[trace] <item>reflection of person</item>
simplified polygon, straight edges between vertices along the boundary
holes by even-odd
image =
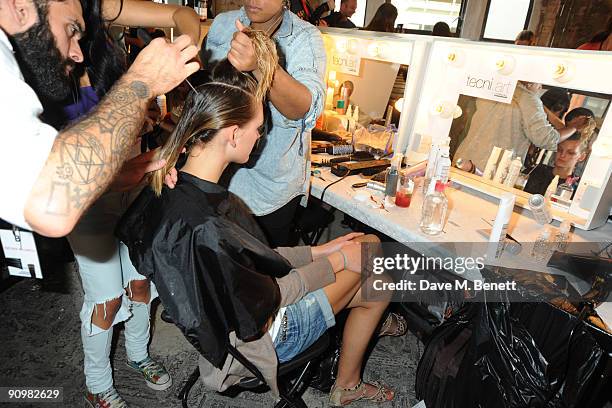
[[[330,11],[334,11],[335,4],[334,0],[329,0],[325,1],[315,8],[311,5],[309,0],[290,0],[290,10],[294,13],[301,19],[309,22],[314,25],[326,26],[328,24],[322,19],[322,15]]]
[[[529,178],[525,186],[524,191],[534,194],[544,194],[547,188],[555,176],[559,176],[559,180],[564,180],[569,177],[575,177],[574,171],[577,164],[584,161],[586,157],[586,150],[587,142],[581,138],[579,134],[575,134],[558,145],[554,165],[554,167],[540,164],[530,173]]]
[[[348,28],[356,28],[356,26],[350,19],[356,11],[357,7],[357,0],[341,0],[340,8],[338,12],[334,11],[328,17],[324,18],[325,21],[329,27]]]
[[[260,223],[273,246],[287,245],[290,238],[292,222],[302,195],[306,194],[309,183],[307,158],[310,144],[310,132],[322,111],[325,98],[324,77],[326,57],[321,34],[316,28],[285,9],[281,0],[262,0],[252,4],[248,1],[242,9],[220,14],[215,18],[207,38],[206,50],[211,53],[211,60],[229,59],[238,70],[252,72],[258,77],[257,62],[251,39],[239,31],[249,25],[254,29],[262,30],[275,40],[279,51],[284,57],[282,65],[277,65],[272,86],[269,93],[268,106],[271,112],[271,128],[267,127],[267,134],[262,147],[254,159],[254,164],[238,169],[231,179],[229,189],[245,201]]]
[[[546,110],[550,111],[549,114],[549,119],[551,114],[560,119],[564,117],[569,108],[570,102],[570,94],[567,89],[561,88],[550,88],[542,94],[540,98]]]
[[[528,30],[522,30],[517,36],[514,42],[515,45],[533,46],[536,44],[536,40],[535,35],[532,31]]]
[[[227,339],[262,372],[273,392],[277,395],[277,363],[289,361],[307,348],[335,322],[334,314],[346,308],[351,309],[345,326],[336,382],[329,396],[333,406],[345,405],[360,398],[383,402],[393,399],[394,393],[389,387],[361,382],[360,375],[366,350],[389,301],[366,301],[361,295],[360,274],[362,245],[355,241],[357,234],[351,234],[317,247],[278,248],[276,252],[264,243],[263,234],[249,212],[239,199],[217,183],[229,163],[245,163],[260,135],[259,130],[264,122],[262,103],[256,97],[258,85],[250,76],[237,71],[225,60],[212,73],[211,82],[204,84],[188,97],[181,120],[160,153],[172,167],[183,147],[187,147],[187,159],[175,189],[162,188],[163,170],[153,177],[152,185],[139,196],[120,224],[118,235],[130,249],[130,255],[138,270],[156,283],[162,302],[168,313],[203,356],[200,360],[201,378],[208,387],[222,391],[250,374],[233,356],[227,356]],[[402,335],[405,331],[405,320],[392,314],[391,320],[379,335]]]
[[[510,104],[481,99],[476,100],[476,111],[471,121],[467,135],[455,153],[454,161],[460,158],[464,160],[471,160],[478,169],[483,170],[494,146],[509,150],[513,150],[515,155],[524,160],[530,144],[549,150],[555,150],[560,141],[567,139],[586,123],[586,118],[580,117],[576,121],[561,129],[557,130],[549,122],[536,89],[538,84],[524,84],[519,81]]]
[[[197,63],[186,64],[197,52],[195,47],[189,47],[188,37],[181,37],[173,45],[160,40],[152,42],[90,115],[60,133],[38,120],[42,110],[41,100],[59,102],[70,95],[68,74],[83,57],[78,41],[85,31],[80,2],[76,0],[56,1],[35,0],[24,2],[2,1],[0,11],[0,81],[2,85],[2,97],[0,101],[0,122],[3,127],[0,149],[0,168],[5,175],[20,168],[20,177],[4,177],[0,190],[12,199],[0,200],[0,217],[9,222],[49,236],[62,236],[70,232],[78,220],[93,201],[108,187],[120,170],[142,125],[145,113],[152,98],[170,90],[199,68]],[[66,150],[85,144],[89,155],[69,155]]]
[[[600,32],[594,35],[591,40],[585,43],[578,47],[579,50],[591,50],[608,51],[612,51],[612,17],[609,17],[608,24],[606,30]]]
[[[77,262],[84,294],[81,312],[81,336],[84,354],[84,371],[87,390],[85,398],[93,406],[127,406],[125,401],[114,388],[109,347],[115,325],[125,321],[125,342],[129,366],[141,374],[149,387],[159,391],[169,388],[172,384],[172,379],[163,365],[150,357],[147,349],[150,338],[150,304],[158,296],[155,287],[132,266],[125,247],[114,237],[114,227],[135,193],[107,191],[92,206],[68,236],[69,241]],[[81,41],[85,56],[83,66],[85,73],[80,80],[80,85],[72,95],[78,95],[72,103],[64,108],[66,119],[70,121],[77,120],[94,108],[122,74],[125,55],[113,45],[112,40],[107,33],[105,16],[111,15],[115,24],[130,24],[136,27],[145,23],[157,26],[173,25],[180,33],[192,33],[191,44],[198,45],[200,18],[191,8],[136,1],[124,1],[122,5],[117,0],[94,0],[83,2],[83,12],[87,27],[86,35]],[[155,152],[148,152],[134,160],[155,156]]]
[[[398,12],[396,7],[390,3],[383,3],[377,10],[374,16],[366,28],[364,29],[369,31],[388,32],[394,32],[395,28],[395,21],[398,15]]]
[[[449,25],[445,22],[437,22],[433,27],[431,35],[433,36],[448,37],[452,37],[452,34]]]
[[[556,129],[561,129],[565,127],[565,122],[562,120],[568,110],[570,102],[570,95],[567,89],[561,88],[551,88],[542,94],[540,98],[542,102],[549,121]],[[528,173],[538,164],[537,160],[542,149],[532,144],[529,147],[524,163],[524,173]]]
[[[609,17],[607,26],[606,30],[600,32],[594,35],[589,42],[580,45],[577,49],[581,50],[602,51],[612,51],[612,16]],[[570,108],[571,109],[584,106],[585,96],[578,94],[574,94],[571,99]]]
[[[580,107],[582,108],[576,108],[569,111],[565,117],[565,122],[575,122],[580,116],[587,118],[587,123],[580,131],[580,138],[584,143],[584,147],[585,159],[577,163],[573,172],[574,175],[580,177],[583,173],[589,158],[592,151],[592,147],[597,138],[597,133],[595,132],[597,123],[596,123],[594,114],[590,109]]]

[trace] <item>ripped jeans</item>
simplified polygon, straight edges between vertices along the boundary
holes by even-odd
[[[88,390],[93,393],[103,392],[113,385],[112,372],[110,360],[110,349],[113,332],[113,326],[106,330],[92,323],[92,318],[96,305],[103,305],[106,318],[106,302],[121,297],[121,305],[114,318],[113,325],[125,321],[125,342],[128,359],[139,362],[148,356],[147,348],[150,336],[150,303],[158,295],[154,284],[150,282],[150,300],[148,304],[132,301],[124,293],[130,294],[131,281],[147,279],[136,271],[130,261],[127,248],[114,237],[113,231],[118,219],[131,201],[129,195],[122,193],[106,193],[95,203],[77,227],[68,237],[77,262],[84,293],[84,302],[80,313],[81,323],[81,333],[84,355],[84,371]]]

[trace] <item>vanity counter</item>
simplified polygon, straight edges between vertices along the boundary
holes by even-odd
[[[462,243],[485,243],[489,241],[480,230],[490,230],[491,226],[487,222],[493,223],[498,207],[498,200],[461,185],[454,184],[445,190],[449,205],[447,220],[443,232],[437,236],[430,236],[423,233],[419,227],[423,202],[422,181],[417,180],[409,208],[402,208],[395,206],[384,209],[375,208],[371,199],[365,202],[358,201],[353,197],[360,191],[374,195],[375,193],[364,188],[352,189],[352,184],[365,181],[360,175],[350,176],[328,188],[323,198],[324,202],[401,243],[411,249],[427,256],[436,256],[445,257],[454,255],[452,245],[431,245],[437,243],[441,244]],[[529,255],[533,244],[544,227],[537,223],[528,211],[516,206],[508,230],[509,234],[524,246],[519,256],[507,256],[505,251],[502,260],[504,266],[543,271],[563,275],[582,295],[592,287],[589,283],[581,280],[570,274],[554,269],[545,267],[544,263],[536,263]],[[608,222],[604,226],[588,231],[572,228],[570,243],[609,243],[612,239],[612,225]],[[323,180],[316,176],[311,176],[311,194],[320,199],[324,188],[340,178],[330,173],[329,169],[319,168]],[[612,303],[604,302],[596,309],[601,316],[612,328]],[[478,280],[483,277],[477,269],[464,272],[462,277],[471,281]],[[553,227],[558,228],[559,223],[554,221]]]
[[[455,242],[485,242],[489,241],[478,230],[492,228],[487,222],[493,223],[498,208],[498,200],[472,190],[465,186],[453,184],[445,190],[449,203],[447,222],[442,233],[437,236],[430,236],[423,233],[419,227],[423,201],[422,182],[417,182],[409,208],[389,207],[385,209],[373,208],[374,201],[360,202],[353,198],[358,191],[372,192],[364,188],[352,189],[351,184],[365,181],[359,176],[350,176],[327,189],[323,201],[332,206],[392,238],[411,247],[418,248],[418,243]],[[535,242],[543,226],[535,222],[528,210],[515,207],[508,230],[513,237],[520,242]],[[604,242],[612,239],[612,225],[608,223],[594,230],[586,231],[573,228],[571,242]],[[321,198],[322,191],[328,184],[339,179],[327,169],[319,169],[325,181],[317,177],[312,177],[311,193],[314,197]],[[558,226],[558,221],[551,225]]]

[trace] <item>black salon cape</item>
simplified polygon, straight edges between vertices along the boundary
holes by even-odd
[[[164,188],[159,198],[148,187],[142,192],[119,222],[115,235],[129,248],[130,258],[137,271],[154,282],[165,309],[192,345],[217,368],[222,368],[227,355],[226,347],[229,332],[235,331],[239,339],[246,340],[260,337],[269,318],[276,315],[281,299],[278,284],[274,278],[286,275],[292,268],[288,261],[264,243],[263,235],[245,205],[235,196],[222,187],[181,172],[175,189]]]

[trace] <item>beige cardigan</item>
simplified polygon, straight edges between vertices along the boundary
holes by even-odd
[[[326,257],[313,261],[311,248],[306,246],[291,248],[279,248],[275,250],[288,260],[294,267],[287,275],[277,280],[281,295],[281,307],[290,305],[298,301],[307,294],[335,282],[335,275],[331,265]],[[277,371],[278,361],[275,349],[270,335],[266,333],[260,338],[254,341],[244,342],[236,338],[235,332],[231,332],[229,337],[230,343],[260,370],[274,395],[278,398]],[[246,377],[253,377],[252,373],[230,355],[228,355],[221,370],[215,367],[200,355],[199,366],[202,380],[207,387],[219,391],[223,391]]]

